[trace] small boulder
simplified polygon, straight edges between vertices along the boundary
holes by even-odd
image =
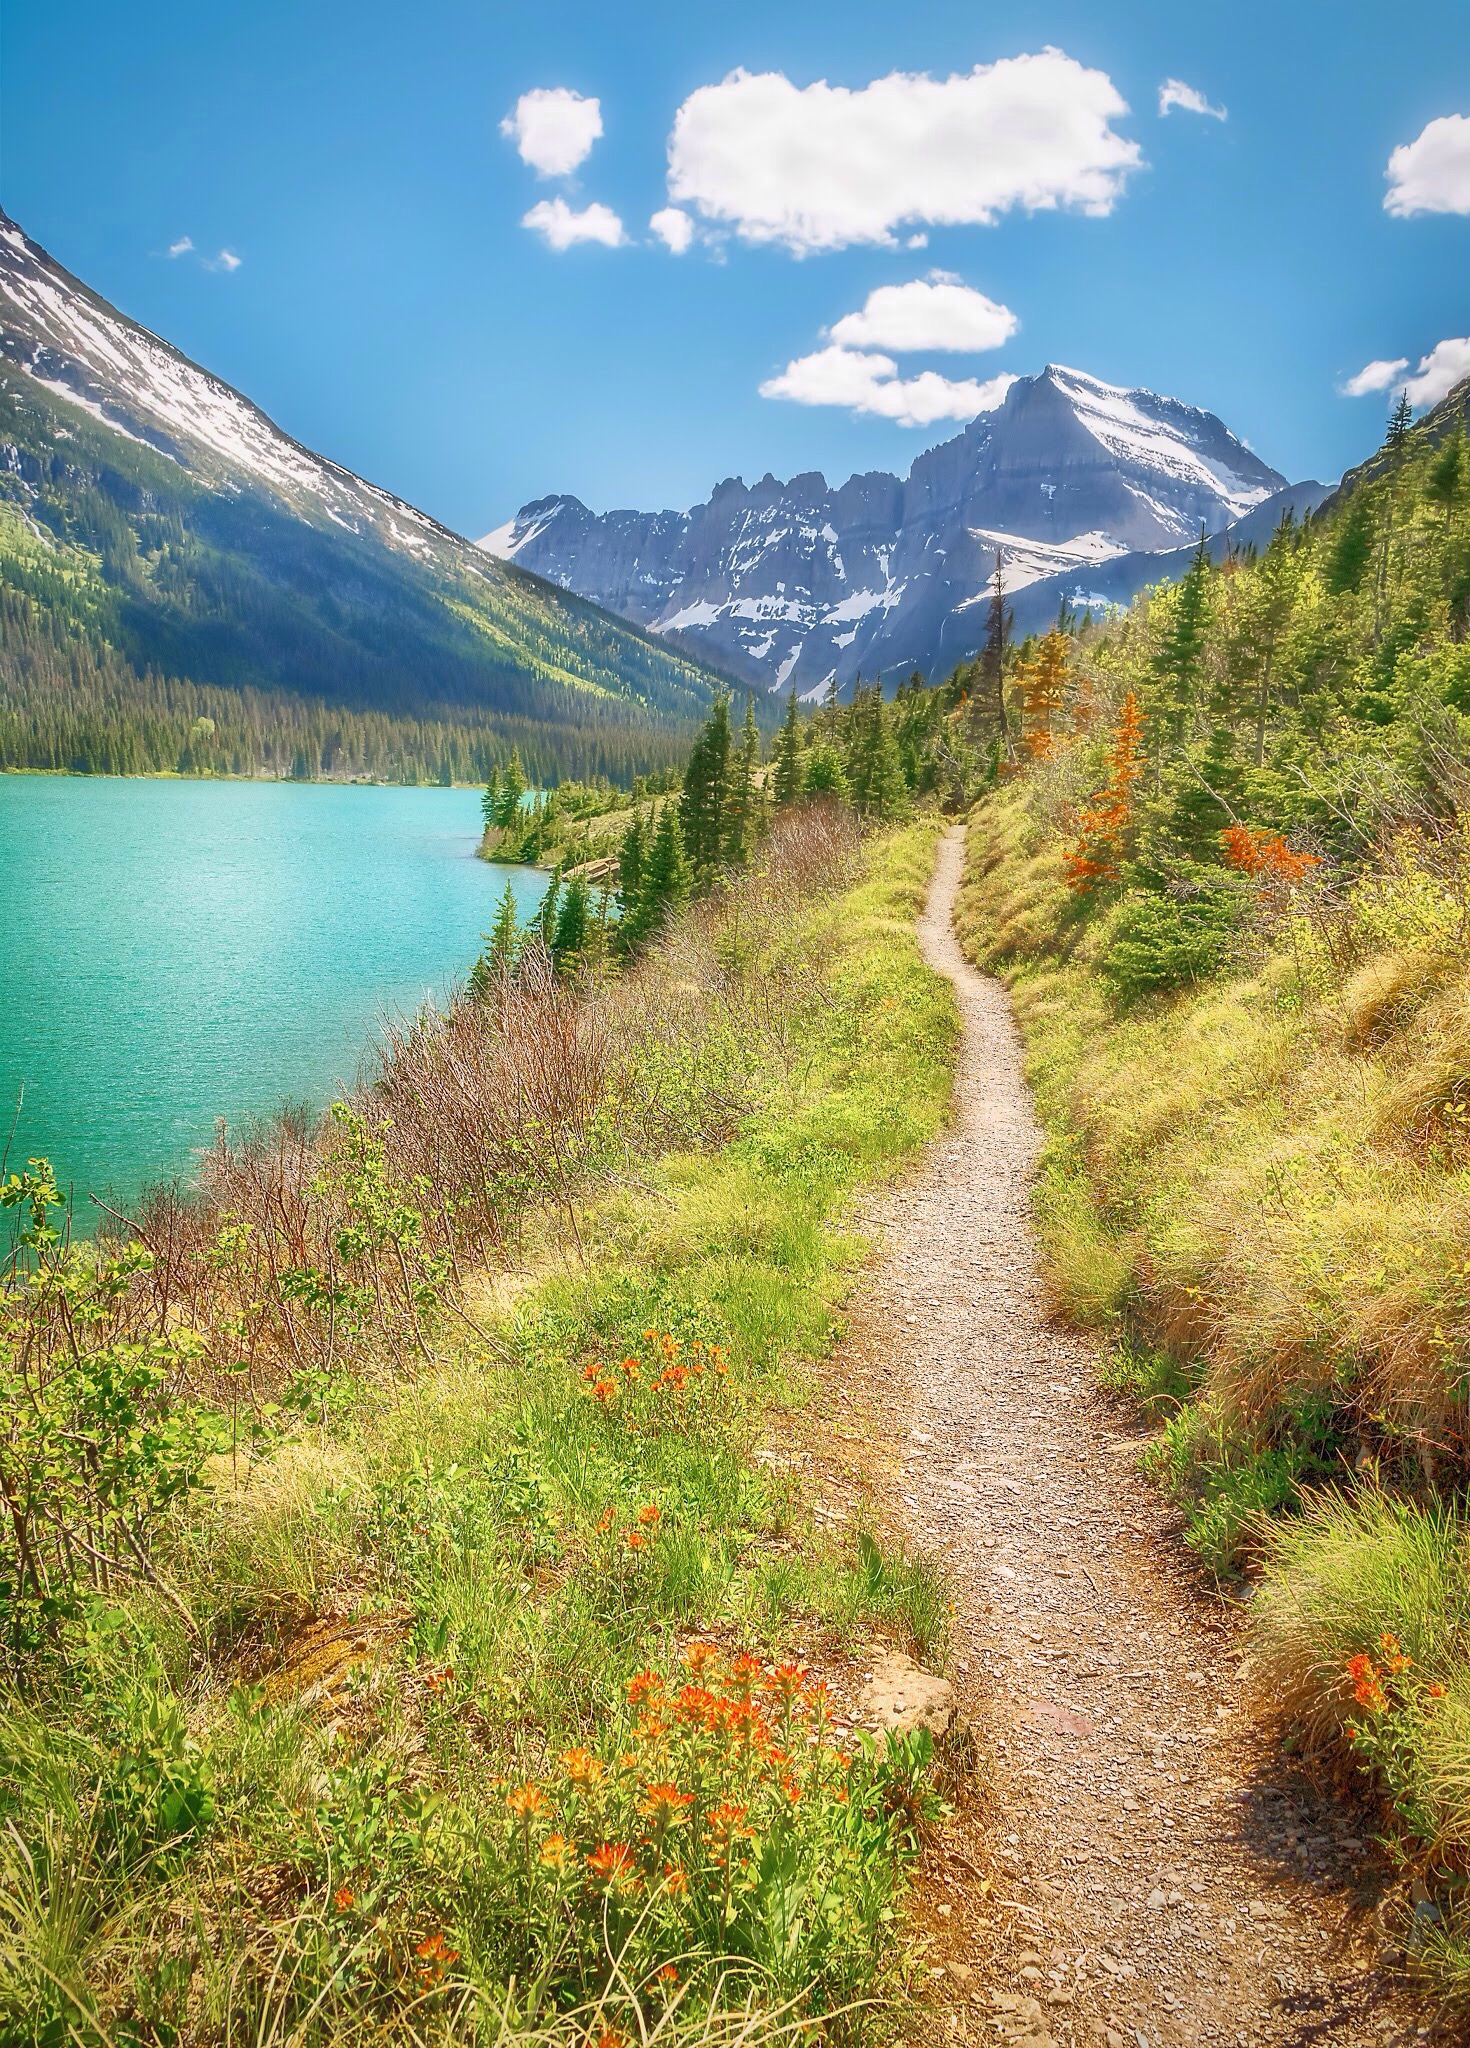
[[[925,1670],[900,1651],[890,1651],[877,1659],[860,1697],[862,1718],[876,1732],[892,1731],[903,1732],[919,1726],[927,1727],[936,1738],[946,1733],[953,1719],[956,1701],[954,1687],[945,1679]]]

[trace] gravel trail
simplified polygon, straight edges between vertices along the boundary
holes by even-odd
[[[881,1255],[857,1293],[825,1393],[827,1514],[843,1517],[866,1481],[889,1528],[946,1559],[955,1592],[955,1683],[981,1744],[985,1807],[978,1830],[961,1819],[923,1891],[935,1990],[928,2026],[957,2039],[1161,2048],[1168,2044],[1392,2044],[1427,2038],[1422,2014],[1372,1961],[1373,1854],[1342,1809],[1315,1800],[1252,1730],[1241,1699],[1237,1624],[1192,1576],[1159,1496],[1136,1472],[1139,1435],[1096,1388],[1094,1353],[1044,1315],[1028,1205],[1038,1136],[1005,990],[964,961],[950,923],[964,855],[962,830],[944,836],[919,937],[926,959],[955,983],[964,1024],[952,1119],[913,1177],[871,1207]]]

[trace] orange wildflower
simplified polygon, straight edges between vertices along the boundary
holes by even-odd
[[[511,1811],[518,1819],[527,1820],[542,1815],[550,1809],[544,1790],[532,1783],[526,1783],[512,1789],[506,1796],[506,1802]]]
[[[686,1646],[682,1656],[682,1661],[692,1677],[698,1679],[709,1666],[718,1660],[719,1652],[716,1646],[706,1641],[695,1641]]]
[[[656,1504],[648,1503],[638,1510],[637,1520],[642,1524],[650,1526],[658,1523],[661,1517],[661,1511]]]
[[[743,1700],[748,1700],[761,1675],[762,1667],[759,1659],[750,1653],[742,1651],[733,1658],[728,1667],[725,1682],[727,1691]]]
[[[679,1984],[679,1975],[675,1966],[671,1963],[667,1963],[654,1972],[654,1981],[664,1985],[671,1989]],[[673,1876],[672,1870],[669,1875]],[[679,1872],[680,1877],[684,1874]]]
[[[601,1405],[605,1406],[616,1393],[616,1383],[608,1377],[600,1377],[593,1383],[592,1390],[593,1395]]]
[[[799,1663],[787,1661],[773,1668],[764,1688],[779,1695],[785,1704],[790,1705],[801,1690],[807,1667]]]
[[[631,1379],[639,1377],[640,1373],[640,1365],[638,1359],[631,1355],[627,1355],[621,1362],[621,1368],[625,1375]]]
[[[585,1748],[575,1747],[562,1754],[560,1760],[562,1767],[570,1781],[579,1788],[590,1789],[600,1785],[605,1776],[605,1766]]]
[[[1353,1683],[1355,1703],[1374,1712],[1385,1711],[1388,1703],[1381,1686],[1377,1669],[1367,1653],[1359,1653],[1348,1659],[1345,1673]]]
[[[645,1547],[648,1541],[647,1535],[643,1531],[636,1529],[632,1529],[626,1532],[625,1541],[628,1548],[635,1552]]]
[[[567,1868],[572,1854],[572,1845],[565,1836],[559,1833],[551,1833],[544,1839],[539,1852],[539,1861],[560,1872]]]
[[[1389,1632],[1380,1633],[1379,1642],[1384,1661],[1383,1668],[1389,1675],[1397,1676],[1410,1667],[1413,1661],[1402,1649],[1398,1639]]]
[[[344,1885],[338,1888],[332,1895],[332,1904],[337,1910],[345,1911],[351,1908],[355,1903],[355,1896],[351,1889]]]
[[[626,1844],[603,1842],[585,1858],[593,1879],[605,1884],[612,1885],[632,1880],[636,1873],[636,1865],[633,1852]]]
[[[663,1680],[659,1674],[650,1669],[646,1669],[638,1673],[628,1682],[627,1695],[630,1703],[637,1704],[644,1699],[651,1699],[661,1694],[663,1690]]]
[[[683,1818],[684,1809],[692,1804],[693,1796],[670,1781],[661,1781],[647,1786],[640,1804],[641,1812],[661,1828],[675,1824]]]

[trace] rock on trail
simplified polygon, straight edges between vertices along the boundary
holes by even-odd
[[[919,935],[926,959],[954,982],[964,1023],[952,1120],[912,1178],[871,1205],[882,1254],[859,1290],[819,1402],[829,1427],[813,1456],[835,1494],[869,1483],[891,1531],[945,1559],[954,1592],[954,1668],[960,1708],[980,1734],[987,1813],[966,1854],[941,1846],[927,1900],[935,1997],[925,2024],[940,2037],[1135,2048],[1401,2043],[1427,2038],[1423,2012],[1371,1956],[1371,1853],[1341,1810],[1316,1799],[1251,1727],[1241,1702],[1236,1622],[1203,1592],[1164,1530],[1166,1510],[1135,1468],[1139,1438],[1098,1391],[1092,1350],[1046,1319],[1028,1203],[1038,1137],[1005,990],[964,961],[950,923],[964,855],[962,830],[944,836]]]

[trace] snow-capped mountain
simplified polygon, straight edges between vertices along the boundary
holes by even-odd
[[[999,407],[916,459],[905,479],[875,471],[831,489],[820,474],[720,483],[707,502],[687,512],[593,514],[574,497],[537,500],[478,543],[483,550],[533,570],[763,686],[817,695],[832,678],[943,672],[979,646],[989,579],[999,551],[1022,630],[1055,614],[1061,593],[1086,603],[1099,566],[1125,557],[1140,560],[1227,527],[1282,491],[1285,481],[1208,412],[1150,392],[1113,386],[1078,371],[1051,364],[1038,376],[1016,380]]]
[[[701,714],[718,680],[681,646],[652,638],[582,599],[488,555],[423,512],[291,439],[246,398],[90,291],[0,212],[0,517],[23,519],[32,543],[63,553],[81,546],[74,568],[126,591],[117,647],[137,672],[266,688],[409,715],[471,706],[481,721],[532,720],[646,730]],[[119,521],[133,528],[133,549],[106,540]]]

